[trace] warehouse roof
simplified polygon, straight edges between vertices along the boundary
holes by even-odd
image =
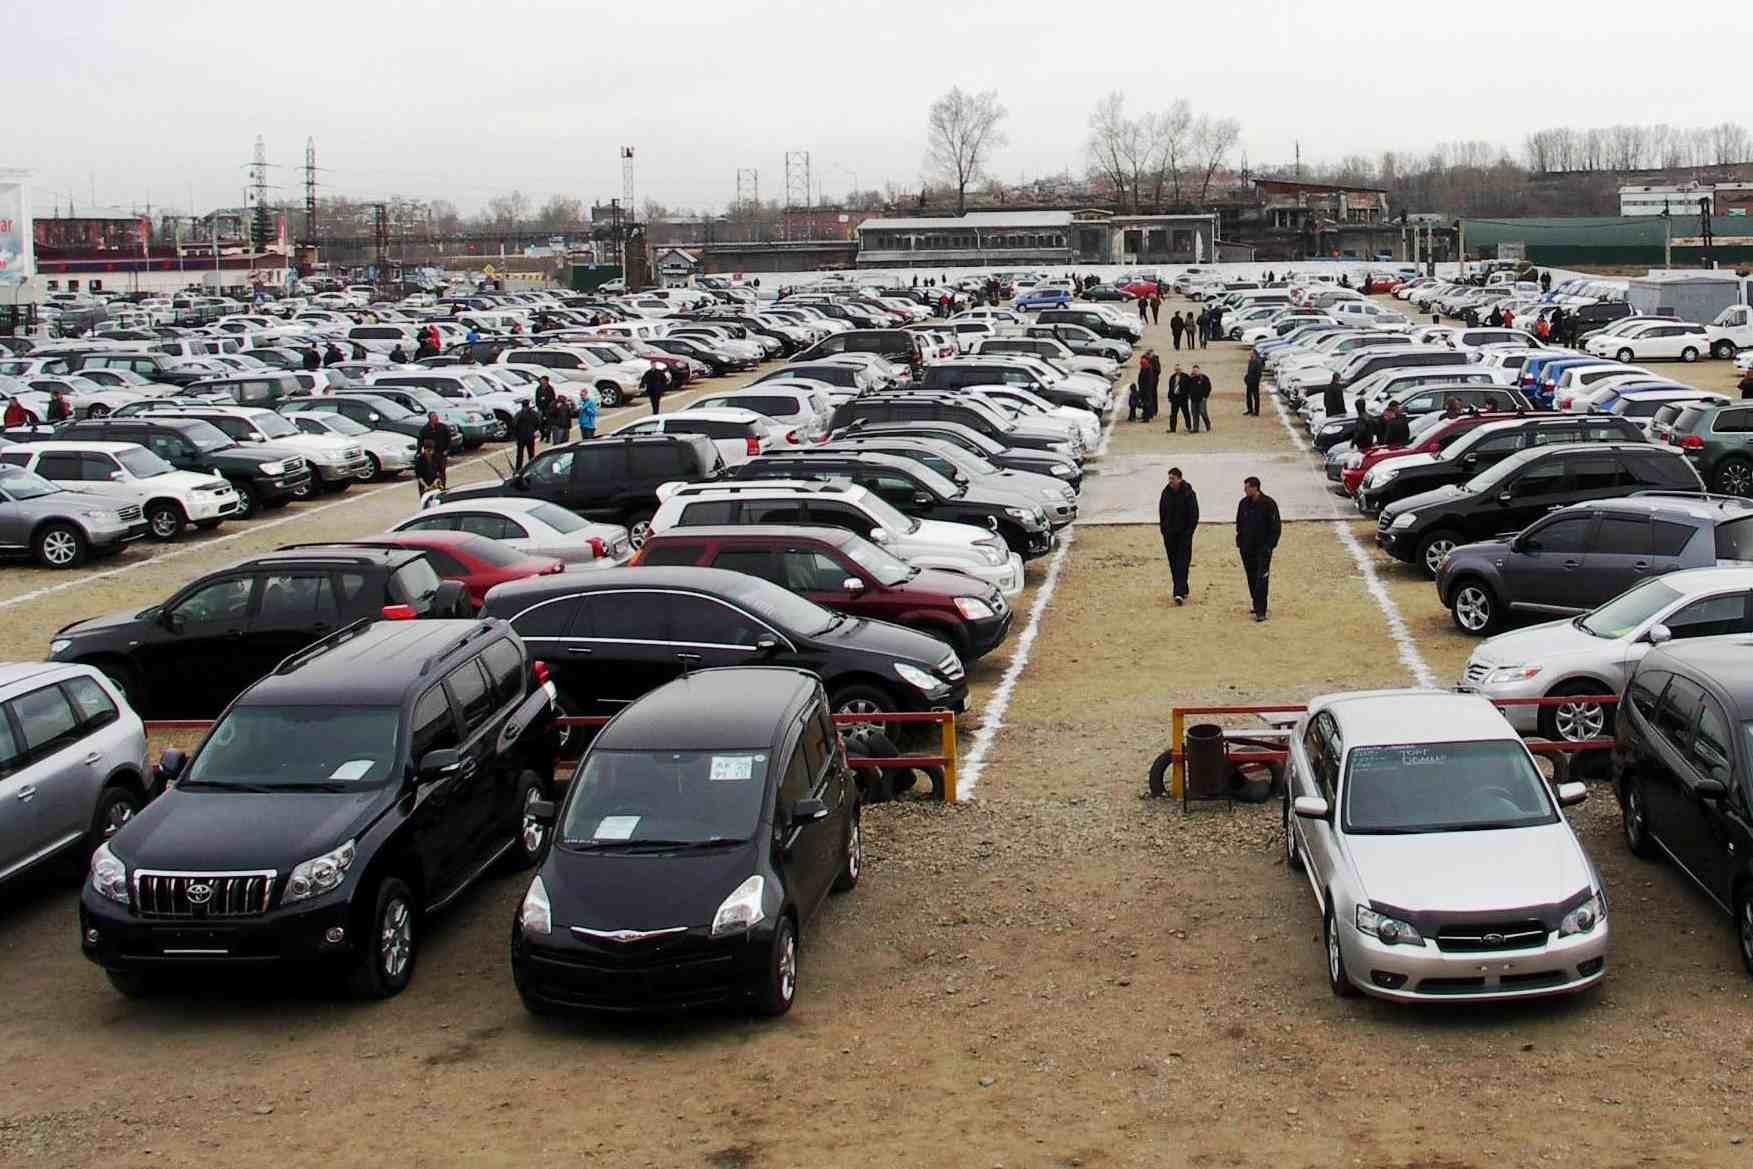
[[[858,230],[954,230],[971,228],[996,230],[1004,229],[1068,228],[1073,224],[1072,213],[1063,211],[1018,211],[1014,212],[973,212],[953,217],[905,217],[868,219],[861,223]]]

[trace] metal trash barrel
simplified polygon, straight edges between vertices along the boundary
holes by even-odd
[[[1188,796],[1195,799],[1227,797],[1230,789],[1230,767],[1226,757],[1222,726],[1215,724],[1194,724],[1186,729],[1184,742],[1185,772]]]

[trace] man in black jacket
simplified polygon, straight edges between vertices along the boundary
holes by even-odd
[[[304,350],[301,361],[302,366],[305,371],[313,371],[321,368],[322,362],[321,356],[314,347]]]
[[[662,366],[653,364],[641,378],[640,386],[646,393],[651,404],[651,413],[655,415],[661,412],[661,402],[663,395],[669,384],[669,375]]]
[[[1339,373],[1335,371],[1330,381],[1323,391],[1323,408],[1327,418],[1337,418],[1343,415],[1344,411],[1343,392]]]
[[[1352,444],[1359,451],[1368,450],[1377,443],[1377,421],[1371,418],[1367,410],[1365,396],[1360,394],[1355,400],[1355,423]]]
[[[441,456],[447,453],[451,442],[451,437],[449,429],[436,412],[430,412],[426,423],[419,432],[418,441],[422,443],[430,443]]]
[[[1201,425],[1205,431],[1210,431],[1212,427],[1209,412],[1208,401],[1212,391],[1212,384],[1208,376],[1203,373],[1199,365],[1193,365],[1187,380],[1188,394],[1191,406],[1191,417],[1195,433]]]
[[[1175,433],[1177,428],[1177,418],[1185,422],[1189,431],[1193,430],[1192,418],[1189,412],[1189,392],[1186,375],[1177,363],[1170,376],[1166,388],[1170,417],[1168,432]]]
[[[520,470],[528,460],[533,459],[537,436],[543,422],[529,401],[524,401],[513,418],[512,429],[516,445],[515,469]]]
[[[1245,415],[1260,416],[1260,388],[1263,372],[1263,361],[1258,353],[1253,353],[1250,357],[1244,378],[1245,394]]]
[[[1174,467],[1167,472],[1167,484],[1159,499],[1159,527],[1171,571],[1173,601],[1179,607],[1190,593],[1188,580],[1193,539],[1199,520],[1198,500],[1195,491],[1184,479],[1180,468]]]
[[[1182,335],[1185,327],[1181,314],[1177,312],[1171,316],[1171,327],[1173,348],[1179,350],[1181,346]]]
[[[1386,406],[1379,427],[1379,441],[1390,447],[1401,447],[1409,444],[1411,435],[1409,418],[1401,411],[1398,401],[1389,401]]]
[[[1244,496],[1238,503],[1235,522],[1237,547],[1248,583],[1254,620],[1260,622],[1266,620],[1269,595],[1269,576],[1272,557],[1281,535],[1281,520],[1276,502],[1262,492],[1260,480],[1250,475],[1244,481]]]
[[[1161,376],[1160,362],[1156,357],[1153,350],[1147,350],[1141,359],[1137,385],[1142,420],[1146,423],[1151,422],[1158,412],[1159,394],[1159,384]]]

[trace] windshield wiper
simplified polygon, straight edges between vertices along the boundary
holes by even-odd
[[[622,850],[640,848],[657,848],[673,850],[690,849],[704,849],[733,846],[748,843],[743,839],[716,838],[704,840],[644,839],[630,840],[603,840],[587,838],[567,838],[560,842],[562,847],[583,850]]]
[[[270,785],[248,784],[217,781],[183,781],[178,783],[179,790],[201,789],[231,791],[250,793],[266,793],[279,790],[281,785]]]

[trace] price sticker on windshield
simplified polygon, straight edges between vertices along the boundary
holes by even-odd
[[[623,815],[603,817],[599,822],[592,838],[598,840],[623,841],[630,839],[640,820],[641,816],[629,816]]]
[[[709,781],[730,781],[747,780],[752,777],[755,763],[765,756],[749,755],[714,755],[710,761]]]

